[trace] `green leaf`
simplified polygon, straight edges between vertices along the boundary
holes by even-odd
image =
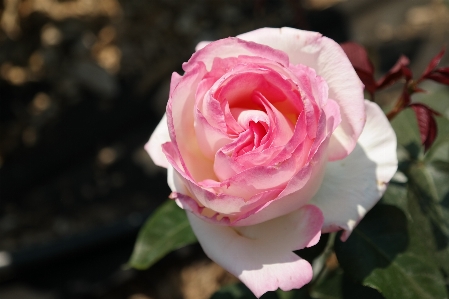
[[[449,89],[443,88],[433,93],[429,98],[422,95],[420,101],[425,102],[443,115],[436,118],[438,125],[438,136],[434,144],[426,155],[417,160],[409,162],[409,167],[405,170],[406,174],[409,178],[409,185],[410,197],[414,199],[419,208],[416,213],[415,217],[421,217],[421,222],[418,229],[427,228],[421,235],[422,240],[432,240],[432,244],[430,244],[425,248],[426,252],[430,252],[429,256],[434,259],[446,278],[446,287],[449,291],[449,281],[447,278],[449,274],[449,166],[449,101],[447,100],[449,96]]]
[[[295,290],[287,291],[283,291],[279,289],[276,292],[277,295],[279,299],[312,299],[309,294],[307,288],[307,286],[304,286],[303,288]],[[260,298],[263,299],[263,298],[264,297]]]
[[[343,272],[341,268],[338,268],[333,271],[329,271],[329,273],[326,273],[326,278],[318,280],[316,284],[312,287],[311,291],[311,295],[313,298],[326,299],[343,299],[342,289],[343,277]]]
[[[252,292],[242,283],[235,283],[237,284],[228,285],[223,287],[215,293],[214,293],[210,299],[254,299],[256,298]],[[305,286],[302,289],[289,291],[283,291],[279,289],[275,291],[270,291],[261,296],[260,299],[311,299]]]
[[[133,267],[139,269],[147,269],[156,262],[168,253],[174,250],[193,243],[197,241],[188,221],[185,211],[178,207],[173,200],[168,200],[158,208],[147,220],[139,232],[135,246],[129,264]]]
[[[242,283],[235,283],[237,284],[228,285],[223,287],[215,293],[214,293],[210,299],[254,299],[256,298],[252,292]],[[280,299],[275,292],[267,292],[259,299]]]
[[[376,289],[389,299],[401,298],[405,299],[446,298],[446,292],[441,274],[429,254],[432,250],[432,240],[424,240],[429,238],[425,235],[424,226],[426,218],[422,219],[416,216],[416,208],[409,198],[408,210],[413,218],[408,220],[403,212],[395,206],[379,204],[370,211],[356,228],[347,242],[336,241],[335,248],[338,260],[345,271],[355,280],[361,282],[365,285]]]
[[[352,279],[346,274],[342,274],[342,291],[344,299],[361,299],[359,298],[368,299],[385,299],[385,297],[380,293],[376,289],[361,285],[361,284],[356,282]]]
[[[393,179],[389,184],[387,189],[383,197],[381,198],[380,203],[383,204],[395,206],[405,213],[406,216],[409,217],[408,208],[407,193],[406,182],[398,182]],[[408,178],[405,179],[408,180]]]
[[[419,194],[413,192],[413,185],[409,189],[408,197],[409,209],[412,221],[410,222],[411,242],[413,246],[412,250],[417,253],[430,264],[432,263],[435,269],[440,269],[440,277],[428,278],[433,280],[433,283],[437,283],[441,285],[443,290],[445,283],[446,291],[446,295],[439,298],[448,298],[449,290],[449,280],[443,281],[441,273],[446,272],[446,276],[449,272],[449,247],[447,247],[447,242],[445,242],[445,247],[440,248],[440,240],[438,240],[438,235],[433,234],[434,230],[434,226],[430,217],[426,213],[422,206],[422,199]]]
[[[435,164],[416,163],[411,166],[409,171],[410,183],[410,190],[417,198],[422,211],[430,220],[437,235],[435,235],[437,242],[449,243],[449,210],[444,207],[444,199],[448,194],[449,173],[445,172],[440,173],[435,167]]]
[[[326,274],[324,279],[320,279],[311,289],[311,297],[315,299],[361,299],[359,298],[368,299],[384,299],[384,297],[376,290],[372,288],[364,286],[350,278],[347,274],[346,275],[340,267],[335,269],[331,270]]]
[[[252,299],[256,297],[253,294],[244,284],[240,283],[235,283],[237,284],[233,284],[222,287],[221,289],[214,293],[210,299]],[[274,299],[278,299],[275,296]]]
[[[407,173],[410,179],[409,190],[410,191],[409,200],[413,199],[416,205],[415,218],[420,217],[420,224],[417,228],[416,234],[421,230],[420,236],[423,242],[429,243],[422,249],[429,253],[429,258],[434,260],[446,278],[446,288],[449,292],[449,280],[447,277],[449,274],[449,176],[449,140],[443,137],[438,140],[422,161],[418,161],[411,165]],[[445,124],[449,127],[449,121]]]

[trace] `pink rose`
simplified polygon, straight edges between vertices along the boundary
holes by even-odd
[[[201,42],[188,62],[183,64],[184,76],[173,73],[166,113],[148,142],[146,149],[156,164],[168,169],[168,183],[173,192],[171,196],[187,213],[191,225],[207,255],[241,280],[259,297],[268,290],[300,288],[312,279],[311,265],[291,251],[317,244],[321,233],[345,229],[343,238],[347,238],[357,223],[380,198],[397,167],[395,134],[383,113],[376,104],[364,100],[363,86],[342,49],[337,43],[317,33],[287,28],[277,29],[265,28],[243,34],[235,38],[228,38],[209,43]]]

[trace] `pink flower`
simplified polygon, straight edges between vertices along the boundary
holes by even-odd
[[[321,233],[345,229],[343,238],[347,238],[351,231],[365,214],[380,198],[397,167],[395,134],[383,113],[376,104],[364,100],[362,84],[340,46],[333,41],[317,33],[287,28],[277,29],[266,28],[209,43],[201,42],[188,62],[183,64],[184,76],[173,73],[166,113],[145,147],[155,163],[168,169],[168,183],[179,206],[186,210],[192,227],[207,256],[241,279],[258,298],[268,290],[300,288],[312,279],[311,265],[291,251],[315,245],[318,241]]]

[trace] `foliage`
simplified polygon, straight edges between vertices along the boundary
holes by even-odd
[[[396,102],[393,108],[386,116],[391,120],[407,107],[412,108],[415,113],[419,129],[421,141],[426,151],[428,150],[435,140],[437,133],[437,128],[434,116],[439,116],[440,114],[425,104],[421,103],[413,103],[411,97],[413,94],[426,91],[419,86],[424,80],[431,80],[440,84],[449,85],[449,67],[437,67],[445,53],[444,48],[431,60],[426,68],[419,78],[414,81],[412,72],[409,67],[409,60],[406,56],[401,56],[396,63],[386,74],[376,81],[374,77],[374,68],[369,58],[366,50],[361,46],[352,42],[342,44],[343,49],[352,63],[354,68],[365,86],[365,90],[370,94],[373,101],[375,92],[385,88],[405,79],[400,98]]]
[[[191,228],[185,212],[177,206],[173,200],[168,200],[155,211],[149,218],[143,226],[139,233],[134,249],[133,253],[129,262],[130,266],[139,269],[147,269],[168,253],[174,250],[196,242],[196,238]]]

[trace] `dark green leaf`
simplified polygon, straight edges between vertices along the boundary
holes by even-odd
[[[415,252],[420,254],[422,259],[425,259],[428,263],[433,262],[434,268],[440,269],[440,273],[444,275],[444,273],[449,273],[449,249],[446,242],[444,248],[439,248],[440,246],[438,238],[439,236],[432,233],[435,229],[431,219],[424,211],[421,203],[422,199],[419,194],[413,192],[413,188],[410,188],[408,195],[409,210],[412,218],[410,225],[412,249]],[[428,278],[434,280],[433,283],[444,284],[441,277]],[[448,298],[449,284],[449,280],[446,279],[446,298]]]
[[[406,182],[398,182],[393,179],[389,184],[387,189],[385,193],[380,202],[380,203],[388,205],[396,206],[406,214],[406,216],[409,216],[408,209],[407,195]],[[405,180],[409,180],[407,179],[404,174]]]
[[[311,293],[312,298],[321,299],[361,299],[359,298],[368,299],[384,299],[384,297],[376,290],[372,288],[364,286],[358,282],[355,281],[346,274],[345,274],[341,268],[338,268],[331,270],[326,274],[324,279],[320,279],[312,288]]]
[[[423,223],[408,222],[405,215],[398,207],[385,205],[377,205],[371,210],[357,227],[346,242],[336,241],[335,246],[338,259],[342,267],[353,279],[378,290],[388,299],[402,298],[406,299],[445,298],[446,294],[443,281],[440,273],[433,260],[428,255],[429,250],[426,246],[415,226],[419,226]]]
[[[449,101],[447,101],[448,94],[446,89],[435,93],[429,100],[429,106],[441,112],[442,116],[437,118],[439,133],[438,137],[434,145],[426,155],[421,159],[413,162],[407,170],[410,182],[410,192],[419,207],[419,211],[422,215],[423,222],[427,225],[420,225],[428,228],[426,233],[422,235],[423,240],[434,240],[431,255],[436,261],[446,278],[446,285],[449,290],[449,281],[447,277],[449,273],[449,169]]]
[[[401,210],[393,206],[387,205],[377,205],[370,211],[356,228],[350,237],[346,242],[342,242],[337,239],[335,245],[335,250],[339,261],[347,273],[358,280],[368,277],[375,269],[388,267],[395,259],[398,254],[406,250],[408,243],[408,238],[405,215]]]
[[[359,298],[368,299],[385,299],[376,289],[364,286],[350,278],[347,274],[342,274],[342,291],[344,299],[361,299]]]
[[[402,209],[407,216],[409,229],[410,245],[406,252],[411,252],[427,263],[428,271],[424,269],[414,270],[429,274],[427,279],[423,277],[419,282],[424,286],[433,284],[434,291],[443,292],[440,286],[445,278],[446,292],[449,292],[449,204],[449,112],[448,89],[440,89],[428,94],[416,94],[414,99],[427,104],[435,110],[439,111],[442,115],[436,118],[438,126],[438,135],[434,144],[424,156],[421,148],[417,148],[418,138],[418,131],[410,112],[404,111],[392,123],[398,137],[398,145],[400,164],[400,170],[407,176],[405,185],[393,181],[390,185],[382,201],[389,204],[393,204]],[[439,276],[435,269],[440,269]],[[407,187],[401,190],[403,185]]]
[[[446,280],[446,287],[449,291],[449,188],[449,151],[449,142],[442,138],[434,146],[422,162],[416,162],[412,164],[408,172],[410,179],[410,185],[409,204],[415,203],[415,218],[420,217],[420,223],[415,233],[421,237],[422,243],[429,243],[422,249],[430,253],[429,258],[433,259],[440,269]]]
[[[423,213],[424,213],[431,222],[437,233],[442,236],[436,236],[438,242],[449,242],[449,209],[444,207],[444,197],[447,197],[448,191],[449,173],[439,172],[432,164],[428,165],[421,163],[416,163],[411,166],[409,172],[410,184],[410,190],[416,197]]]
[[[225,286],[215,293],[214,293],[210,299],[254,299],[256,298],[252,292],[242,283],[233,284]],[[267,292],[259,299],[311,299],[305,286],[303,289],[297,290],[288,291],[288,292],[280,290]]]
[[[343,272],[341,268],[337,268],[337,269],[325,274],[325,278],[318,280],[316,284],[314,284],[311,290],[311,294],[313,298],[326,299],[343,299],[342,288],[343,276]]]
[[[196,238],[191,228],[184,210],[178,207],[173,200],[168,200],[163,204],[149,217],[139,233],[129,264],[133,267],[139,269],[147,269],[169,252],[182,247],[196,242]]]
[[[294,290],[288,291],[277,290],[276,293],[278,297],[278,299],[312,299],[309,294],[307,288],[307,286],[304,286],[304,287],[298,290]],[[263,299],[263,298],[264,297],[260,298]]]
[[[242,283],[238,283],[236,284],[228,285],[223,287],[215,293],[214,293],[210,299],[254,299],[255,297],[251,291],[243,284]],[[277,299],[276,297],[273,298]]]
[[[254,299],[256,298],[252,292],[242,283],[238,283],[226,286],[225,286],[218,291],[212,295],[211,299]],[[280,299],[275,292],[267,292],[259,299]]]

